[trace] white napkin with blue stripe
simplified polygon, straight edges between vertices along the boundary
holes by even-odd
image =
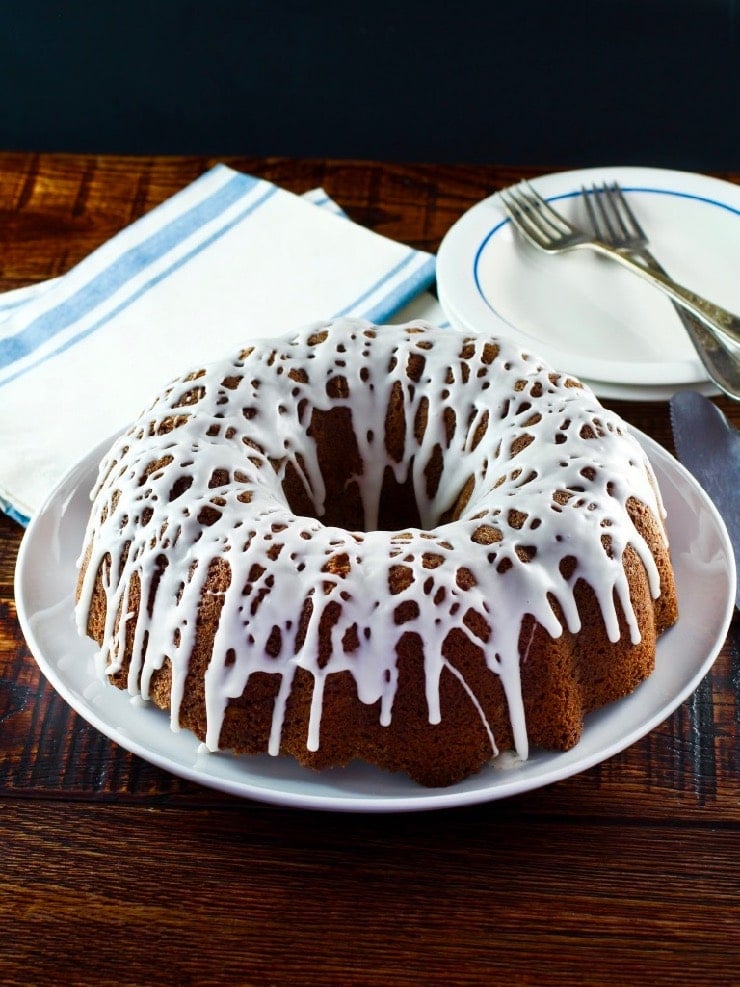
[[[316,320],[342,315],[365,317],[377,323],[423,317],[440,324],[442,312],[426,289],[434,279],[434,256],[390,240],[348,221],[320,189],[302,198],[259,179],[219,165],[105,243],[63,277],[0,295],[0,507],[25,524],[67,470],[95,445],[130,422],[167,381],[195,365],[223,357],[252,338],[281,334]]]

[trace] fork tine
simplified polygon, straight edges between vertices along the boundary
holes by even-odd
[[[525,200],[513,190],[502,190],[499,194],[502,201],[516,223],[529,239],[541,246],[543,242],[543,231],[531,218],[531,210]]]
[[[603,241],[617,247],[623,246],[628,242],[644,237],[644,233],[627,203],[617,182],[608,183],[604,182],[600,187],[595,182],[589,192],[583,185],[581,189],[582,195],[594,234]]]
[[[582,196],[588,214],[591,227],[595,236],[603,241],[608,241],[610,237],[613,243],[613,231],[609,223],[600,199],[600,192],[594,183],[590,192],[582,184],[581,188]],[[602,227],[607,224],[607,231]],[[599,207],[598,212],[594,202]]]
[[[646,235],[644,231],[630,207],[618,183],[613,181],[610,192],[612,196],[612,201],[617,200],[623,212],[628,218],[633,227],[633,232],[643,239],[647,239]]]
[[[533,208],[537,209],[545,220],[560,234],[568,234],[572,232],[572,227],[536,190],[528,181],[522,181],[519,186],[527,197]]]
[[[617,183],[613,181],[611,188],[606,182],[603,187],[604,196],[610,207],[615,220],[619,225],[622,236],[627,238],[634,237],[640,230],[631,228],[625,220],[625,213],[623,207],[626,207],[626,202]],[[627,207],[627,215],[630,219],[629,207]]]
[[[613,203],[608,185],[604,182],[599,190],[594,183],[593,189],[596,206],[609,236],[602,238],[614,244],[619,238],[619,231],[615,228],[615,224],[619,224],[622,235],[628,235],[629,233],[622,220],[617,207]]]

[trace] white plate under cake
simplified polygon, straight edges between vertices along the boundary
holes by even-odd
[[[503,339],[436,329],[423,323],[380,328],[357,320],[339,320],[266,341],[174,381],[115,443],[102,462],[84,543],[78,593],[78,628],[98,642],[98,672],[120,688],[169,710],[172,727],[192,729],[208,750],[292,756],[305,766],[325,770],[361,760],[434,787],[458,783],[506,751],[525,761],[532,747],[568,751],[581,737],[584,715],[632,692],[654,669],[656,638],[676,620],[676,600],[660,495],[648,458],[619,417],[603,408],[590,390]]]

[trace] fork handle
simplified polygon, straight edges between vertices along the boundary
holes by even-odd
[[[725,343],[720,335],[712,331],[692,313],[674,301],[674,308],[706,370],[713,381],[724,393],[735,400],[740,400],[740,362]],[[668,276],[666,271],[648,248],[644,247],[631,252],[632,257],[639,259],[651,270],[664,276]]]
[[[703,298],[659,271],[643,266],[626,254],[600,241],[591,241],[590,245],[599,252],[610,257],[651,283],[693,314],[710,328],[735,344],[740,344],[740,318],[722,307]]]
[[[710,331],[707,326],[686,309],[676,304],[675,308],[709,376],[724,393],[735,400],[740,401],[740,362],[725,344],[719,334]]]

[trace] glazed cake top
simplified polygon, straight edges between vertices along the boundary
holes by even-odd
[[[173,674],[171,715],[174,729],[196,631],[198,606],[214,559],[227,560],[230,574],[205,681],[208,749],[217,749],[226,704],[241,694],[250,675],[259,670],[282,676],[269,749],[277,754],[284,711],[296,667],[308,669],[315,681],[307,747],[320,746],[323,685],[331,673],[349,670],[363,703],[380,702],[382,723],[390,722],[397,683],[396,645],[402,633],[417,632],[424,641],[426,694],[430,723],[440,719],[439,684],[443,668],[462,678],[443,655],[445,637],[457,628],[479,647],[505,688],[518,755],[528,756],[520,679],[520,629],[529,613],[555,638],[563,631],[548,598],[555,598],[569,630],[581,627],[573,590],[579,578],[592,585],[611,641],[619,637],[617,600],[636,644],[639,637],[621,557],[630,543],[646,567],[652,595],[659,595],[659,577],[653,557],[625,508],[633,497],[662,518],[659,496],[646,455],[618,417],[602,407],[589,389],[557,373],[503,339],[467,335],[422,324],[379,327],[355,320],[339,320],[254,344],[240,354],[172,382],[114,445],[101,465],[85,544],[92,547],[76,613],[83,635],[95,577],[102,562],[108,605],[107,628],[98,659],[101,671],[114,672],[120,665],[132,574],[137,575],[147,607],[138,614],[128,690],[146,695],[152,672],[169,659]],[[341,407],[350,411],[360,466],[346,482],[357,486],[365,522],[359,529],[324,523],[326,490],[311,415]],[[388,473],[413,490],[417,522],[396,530],[378,530],[383,485]],[[285,496],[287,474],[297,476],[314,510],[296,514]],[[319,655],[319,625],[330,610],[332,650],[328,658]],[[404,428],[387,434],[389,406]],[[297,620],[303,602],[310,597],[310,620]],[[486,724],[494,754],[497,741]]]

